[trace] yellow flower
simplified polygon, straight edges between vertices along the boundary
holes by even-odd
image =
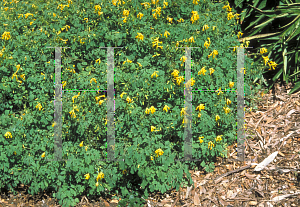
[[[171,34],[167,31],[165,31],[164,35],[167,39],[168,35],[169,35]]]
[[[81,147],[83,147],[83,141],[78,145]]]
[[[127,170],[126,169],[121,172],[124,174],[126,174]]]
[[[184,19],[180,18],[180,19],[176,21],[180,22],[184,22]]]
[[[211,151],[214,146],[215,146],[211,140],[208,144],[208,147]]]
[[[85,151],[87,151],[88,147],[89,146],[85,146]]]
[[[229,81],[231,82],[229,82],[229,86],[231,89],[234,85],[234,82]]]
[[[167,17],[167,20],[170,22],[168,23],[172,23],[173,18]]]
[[[221,91],[221,87],[215,92],[219,93],[217,94],[218,96],[221,92],[223,95],[222,89]]]
[[[43,158],[45,157],[45,152],[40,156]]]
[[[237,35],[238,38],[240,38],[240,34],[242,36],[244,34],[239,31]]]
[[[186,114],[185,109],[186,108],[182,108],[180,114],[181,117],[183,114]]]
[[[167,5],[168,7],[168,2],[165,2],[164,0],[163,5],[164,10],[166,7]]]
[[[157,37],[157,39],[156,37],[152,43],[154,48],[156,45],[156,49],[159,48],[163,49],[163,46],[158,46],[158,44],[162,44],[162,42],[159,42],[158,38],[159,40],[159,37]]]
[[[193,77],[186,83],[186,87],[190,87],[194,85],[195,81]]]
[[[4,136],[7,138],[10,138],[8,137],[12,138],[12,134],[10,132],[6,132]]]
[[[204,104],[201,104],[197,106],[196,109],[197,111],[199,108],[199,111],[206,109],[205,108]]]
[[[128,103],[132,102],[132,98],[131,100],[130,97],[127,96],[127,99],[126,99]]]
[[[184,79],[184,77],[182,76],[178,76],[180,77],[176,77],[177,84],[180,85],[180,84]]]
[[[227,19],[230,20],[233,18],[234,18],[234,16],[232,12],[229,12],[227,15]]]
[[[269,67],[270,66],[269,70],[271,70],[271,66],[274,71],[275,69],[275,67],[279,64],[274,63],[276,62],[271,61],[269,62],[268,63]]]
[[[156,110],[152,105],[150,108],[150,112],[153,114]]]
[[[263,54],[267,52],[267,49],[265,48],[261,48],[260,51],[261,54]]]
[[[163,109],[163,111],[169,112],[167,111],[171,108],[170,107],[169,108],[166,104]]]
[[[158,156],[162,156],[164,153],[161,149],[157,149],[155,152],[157,156],[158,158]]]
[[[89,173],[84,175],[86,180],[88,180],[90,178],[90,174]]]
[[[80,94],[80,93],[79,91],[78,95],[73,96],[72,99],[72,100],[74,104],[74,99],[75,99],[76,97],[77,99]],[[78,110],[77,109],[77,111],[78,111]]]
[[[210,42],[210,38],[206,38],[209,40],[209,42],[205,41],[204,46],[205,47],[208,49],[208,47],[209,47],[211,42]]]
[[[42,106],[39,102],[36,106],[36,108],[39,108],[39,112],[42,108]]]
[[[213,32],[215,30],[216,26],[213,26]]]
[[[205,69],[206,66],[202,67],[202,68],[198,73],[198,75],[202,75],[201,74],[205,75],[206,70]]]
[[[95,185],[96,185],[97,188],[99,185],[98,181]]]
[[[203,136],[201,137],[199,137],[200,144],[201,143],[203,143],[203,140],[201,140],[205,137]]]
[[[217,122],[220,118],[219,115],[216,115],[215,121],[216,120]]]
[[[128,93],[122,92],[123,93],[119,96],[122,98],[124,97],[122,96]]]
[[[12,152],[14,153],[14,155],[18,154],[15,152],[17,151]]]
[[[96,79],[94,78],[93,77],[90,81],[90,83],[94,82],[97,83]]]
[[[190,37],[189,40],[189,42],[192,42],[190,43],[195,42],[193,37]]]
[[[227,106],[226,109],[224,106],[223,108],[226,114],[230,112],[230,110]]]
[[[218,51],[217,50],[213,50],[213,51],[209,56],[209,58],[212,54],[213,56],[214,59],[217,54],[218,56]]]
[[[141,18],[140,19],[145,15],[139,12],[139,15],[138,13],[137,18]]]
[[[201,113],[199,111],[198,116],[199,119],[201,117]]]
[[[155,19],[157,19],[157,15],[159,15],[160,17],[161,13],[161,7],[157,7],[157,8],[152,10],[153,13],[154,11],[156,12],[152,14]]]
[[[213,68],[209,68],[210,74],[211,76],[212,72],[213,74],[215,70]]]
[[[134,38],[138,39],[138,41],[145,39],[144,38],[143,34],[141,33],[137,33],[138,35]]]
[[[24,15],[25,17],[26,18],[31,15],[32,16],[34,15],[30,13],[27,13]]]
[[[158,71],[154,71],[154,72],[151,76],[152,79],[153,77],[154,76],[158,77],[157,72],[160,72]]]
[[[175,69],[171,74],[173,77],[177,77],[179,73],[179,71]]]
[[[268,56],[261,56],[263,57],[265,66],[266,66],[266,65],[269,60]]]
[[[2,39],[9,40],[11,36],[10,37],[10,32],[4,32],[2,35]]]
[[[23,74],[21,75],[20,76],[24,81],[25,79],[25,74]]]
[[[123,12],[123,16],[129,16],[129,10],[125,10],[124,8]]]
[[[113,5],[116,6],[117,3],[117,1],[119,6],[121,4],[121,0],[112,0]]]
[[[100,180],[104,178],[104,173],[100,172],[100,174],[99,172],[96,179],[98,183],[99,178]]]
[[[197,11],[192,11],[192,17],[191,18],[192,24],[197,20],[199,19],[199,16]]]
[[[221,8],[224,9],[225,9],[226,7],[227,11],[231,11],[231,9],[229,3],[227,4],[229,5],[225,5]]]
[[[156,128],[157,127],[151,126],[151,132],[153,132]]]
[[[180,61],[184,62],[188,59],[187,58],[186,56],[182,56],[180,59]],[[182,63],[181,66],[183,65]]]
[[[231,104],[231,100],[229,99],[227,99],[227,105],[230,105]]]
[[[146,3],[142,3],[140,4],[144,6],[146,10],[151,7],[149,2],[144,2]]]
[[[151,156],[151,160],[154,160],[153,156]]]
[[[198,1],[201,1],[199,0],[193,0],[193,4],[198,5]]]
[[[208,25],[205,24],[202,29],[202,31],[204,31],[208,29],[209,28]]]
[[[217,142],[222,140],[222,138],[220,138],[224,135],[220,135],[216,137],[216,140]]]

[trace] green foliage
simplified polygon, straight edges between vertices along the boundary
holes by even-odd
[[[235,83],[232,89],[236,89],[236,54],[230,47],[238,46],[235,32],[239,29],[234,19],[228,20],[222,4],[213,4],[206,0],[200,1],[195,5],[191,2],[170,0],[164,8],[163,1],[147,9],[137,1],[128,1],[114,5],[110,2],[95,3],[47,2],[42,1],[10,3],[1,2],[1,21],[5,26],[0,28],[0,34],[4,34],[1,44],[4,49],[0,58],[1,69],[0,100],[0,169],[1,177],[0,187],[6,187],[12,190],[20,183],[30,186],[29,193],[33,194],[51,188],[55,189],[55,196],[63,206],[74,206],[81,195],[106,195],[117,194],[122,197],[124,205],[139,206],[142,201],[138,199],[143,195],[146,199],[150,192],[159,191],[163,193],[170,189],[193,183],[188,169],[201,166],[208,172],[213,172],[215,157],[227,155],[226,146],[232,144],[236,138],[236,94],[228,90],[230,82]],[[45,46],[71,47],[62,49],[62,79],[63,89],[107,90],[107,51],[98,47],[123,46],[114,50],[115,62],[115,150],[116,158],[125,161],[111,162],[97,161],[106,157],[106,92],[92,92],[64,91],[62,98],[62,158],[68,161],[46,161],[54,158],[54,126],[53,120],[54,108],[53,71],[54,49]],[[175,47],[192,47],[191,56],[193,61],[192,76],[195,81],[193,88],[193,138],[193,159],[201,160],[199,165],[195,162],[182,162],[173,160],[184,158],[184,134],[182,109],[184,105],[184,81],[177,78],[185,75],[184,48]],[[262,77],[249,58],[245,57],[245,83],[246,105],[250,96],[258,91],[251,88],[253,79]],[[192,11],[198,11],[198,19],[191,23]],[[155,19],[154,10],[161,6],[161,14]],[[124,20],[124,8],[130,11],[125,23]],[[144,113],[152,106],[157,110],[150,114]],[[203,103],[206,107],[198,112],[196,107]],[[208,37],[211,43],[208,48],[203,46]],[[208,57],[214,50],[218,51],[217,57]],[[145,37],[140,41],[136,38],[139,32]],[[102,172],[105,176],[97,182],[96,178]],[[176,79],[172,74],[176,68],[179,73]],[[157,37],[161,48],[153,45]],[[207,71],[204,75],[199,73],[204,66]],[[139,12],[145,14],[140,18],[136,18]],[[163,110],[166,104],[169,108],[168,112]],[[230,112],[226,114],[224,108],[229,108]],[[210,28],[202,30],[205,24]],[[215,139],[222,135],[221,141]],[[203,143],[198,139],[203,136]],[[227,90],[222,93],[218,89]],[[214,120],[217,115],[221,119]],[[210,68],[215,70],[210,74]]]

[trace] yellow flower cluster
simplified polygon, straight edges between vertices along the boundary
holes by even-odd
[[[137,16],[137,18],[141,18],[140,19],[145,15],[139,12]]]
[[[274,71],[275,69],[275,67],[279,64],[277,64],[273,61],[268,62],[269,60],[268,56],[262,56],[264,60],[264,63],[266,66],[267,62],[270,68],[268,69],[271,70],[271,67]],[[260,51],[261,55],[267,52],[267,49],[265,48],[261,48]]]
[[[154,42],[152,42],[154,48],[156,45],[156,49],[159,48],[163,49],[163,46],[159,46],[158,44],[162,44],[162,42],[159,42],[158,38],[159,40],[159,37],[158,37],[154,39]]]
[[[169,106],[165,105],[163,109],[163,111],[169,112],[167,111],[171,108]]]
[[[211,149],[215,146],[213,142],[211,140],[208,144],[208,149],[213,150]]]
[[[123,17],[121,18],[124,18],[123,22],[126,23],[127,19],[127,18],[129,15],[129,10],[125,10],[124,8],[123,13]]]
[[[19,64],[16,66],[17,70],[12,76],[12,79],[15,77],[17,81],[17,83],[18,81],[21,85],[22,81],[18,80],[17,73],[20,68],[20,64]],[[21,75],[20,76],[24,81],[25,79],[25,74],[23,74]],[[23,70],[22,67],[21,70]]]
[[[76,107],[78,106],[76,106],[72,108],[74,109],[69,112],[72,118],[76,118],[76,115],[74,110],[78,111],[80,110]]]
[[[138,39],[138,41],[145,39],[144,38],[143,34],[141,33],[137,33],[138,35],[134,38]]]
[[[202,29],[202,31],[204,31],[210,28],[207,26],[209,25],[205,24]],[[209,38],[208,37],[208,39],[209,39]]]
[[[121,0],[112,0],[113,5],[116,6],[118,2],[118,7],[121,3]],[[124,3],[126,2],[122,1],[123,4],[126,4]]]
[[[208,56],[209,59],[213,54],[213,57],[214,59],[217,54],[218,56],[218,51],[217,50],[213,50],[213,52],[209,55]]]
[[[157,73],[160,71],[154,71],[154,72],[151,76],[151,78],[155,77],[153,76],[158,77]]]
[[[2,39],[9,40],[11,37],[10,32],[4,32],[2,35]]]
[[[10,132],[6,132],[4,136],[7,138],[12,138],[12,134]]]
[[[74,103],[74,99],[75,99],[76,97],[77,99],[80,94],[80,93],[79,91],[78,95],[73,96],[72,99],[73,104]]]
[[[94,8],[96,13],[98,10],[98,14],[99,16],[103,14],[103,12],[101,12],[101,8],[102,10],[101,6],[97,5],[96,4]]]
[[[146,3],[141,3],[142,6],[144,6],[146,10],[151,7],[151,4],[148,2],[144,2]]]
[[[220,135],[218,136],[214,139],[218,142],[222,140],[222,138],[220,138],[224,135]]]
[[[204,48],[205,46],[207,50],[208,48],[209,47],[211,42],[210,43],[210,38],[207,38],[209,42],[205,41],[204,46]]]
[[[161,156],[164,154],[163,150],[159,149],[158,149],[154,152],[156,153],[156,157]]]
[[[152,10],[153,13],[154,11],[156,12],[152,14],[155,19],[157,19],[157,15],[159,15],[160,17],[161,13],[161,7],[157,7],[157,8]]]
[[[148,114],[151,112],[152,114],[157,110],[153,107],[155,106],[151,106],[149,110],[147,107],[145,113]]]
[[[197,11],[192,11],[192,17],[191,18],[192,24],[199,19],[199,15]]]
[[[199,138],[199,142],[202,143],[203,143],[203,140],[204,136],[200,137]]]
[[[39,112],[42,108],[42,105],[39,103],[38,103],[35,108],[39,108]]]

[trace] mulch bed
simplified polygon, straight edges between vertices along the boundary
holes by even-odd
[[[292,84],[285,85],[281,86],[277,83],[274,88],[262,97],[258,102],[258,109],[249,113],[245,113],[246,132],[245,153],[245,161],[238,161],[237,159],[235,146],[229,146],[229,155],[227,159],[219,158],[215,165],[216,167],[213,173],[206,173],[203,171],[198,171],[190,170],[194,183],[194,187],[184,187],[177,191],[173,189],[163,194],[159,193],[152,194],[146,199],[147,203],[144,207],[164,206],[168,207],[183,206],[224,206],[228,207],[233,206],[257,206],[261,207],[266,206],[270,207],[275,206],[300,206],[300,177],[295,173],[300,172],[300,91],[292,95],[287,95],[291,88]],[[26,192],[29,186],[20,185],[17,189],[19,195],[14,195],[1,189],[0,207],[5,206],[37,206],[50,207],[59,206],[57,200],[51,197],[52,193],[48,192],[42,192],[37,195],[30,195]],[[117,206],[118,200],[113,200],[110,198],[88,198],[84,196],[81,201],[77,206]],[[256,166],[250,163],[260,163],[275,151],[279,153],[275,156],[265,168],[255,171]]]

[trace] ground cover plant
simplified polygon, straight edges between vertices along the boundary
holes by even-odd
[[[237,38],[241,36],[236,21],[238,17],[229,6],[204,0],[184,1],[153,1],[149,2],[135,1],[69,1],[5,1],[1,2],[0,34],[2,34],[0,60],[1,74],[0,127],[1,131],[0,142],[1,153],[0,162],[1,181],[0,186],[11,189],[21,183],[30,185],[29,193],[33,194],[48,189],[55,189],[54,196],[59,199],[62,206],[72,206],[79,202],[79,197],[84,194],[91,195],[113,194],[124,199],[122,206],[131,203],[135,206],[140,205],[142,196],[147,197],[150,192],[159,191],[163,193],[173,187],[177,189],[182,185],[191,185],[192,181],[188,169],[201,167],[209,172],[213,170],[216,156],[227,156],[226,148],[236,140],[236,68],[237,62],[235,46],[248,46],[240,45]],[[124,162],[96,161],[106,157],[106,113],[107,51],[98,47],[123,47],[114,50],[115,72],[115,154],[117,159],[124,159]],[[65,91],[62,96],[62,157],[71,161],[48,162],[54,155],[54,101],[54,48],[47,47],[71,47],[62,49],[62,86],[64,90],[100,90],[96,92]],[[206,89],[211,91],[193,91],[193,120],[193,159],[199,159],[199,162],[175,162],[174,159],[184,159],[184,125],[185,49],[175,47],[200,47],[191,49],[192,65],[192,78],[189,83],[194,90]],[[251,84],[255,78],[261,78],[261,72],[246,55],[244,67],[246,104],[250,105],[249,99],[261,88]]]

